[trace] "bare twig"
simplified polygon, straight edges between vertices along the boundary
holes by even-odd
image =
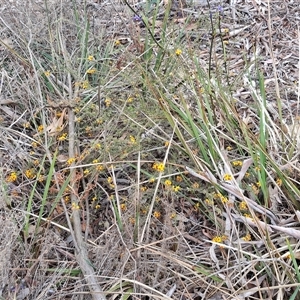
[[[92,296],[94,300],[105,300],[106,298],[96,279],[93,267],[89,260],[88,255],[86,244],[83,238],[81,227],[80,212],[78,208],[79,206],[79,198],[77,197],[78,183],[76,177],[76,168],[70,168],[70,177],[71,199],[72,205],[74,205],[73,216],[72,214],[73,226],[71,232],[75,246],[75,256],[80,268],[89,287]],[[75,116],[74,112],[72,108],[68,108],[69,132],[69,157],[76,157],[75,148]],[[73,96],[72,87],[71,76],[72,75],[68,74],[69,88],[69,97],[71,102],[74,97],[76,97],[78,92],[78,88],[75,89],[74,95]],[[62,49],[64,49],[64,58],[67,64],[70,64],[70,59],[67,54],[68,53],[63,39],[60,34],[60,41]],[[74,162],[71,166],[72,167],[76,166]]]

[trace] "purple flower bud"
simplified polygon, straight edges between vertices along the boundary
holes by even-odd
[[[140,16],[136,15],[133,17],[133,21],[136,22],[143,20],[142,19]]]
[[[217,10],[222,17],[224,12],[224,11],[222,6],[219,5],[217,8]]]

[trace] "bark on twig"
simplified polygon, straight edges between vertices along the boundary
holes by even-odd
[[[106,298],[96,279],[95,274],[90,261],[89,261],[87,252],[86,245],[83,238],[81,228],[81,224],[79,210],[75,209],[73,211],[73,228],[74,234],[73,238],[75,246],[75,253],[76,259],[87,283],[89,287],[92,296],[94,300],[106,300]],[[74,149],[75,145],[75,118],[73,110],[69,108],[68,112],[69,124],[69,157],[75,157],[75,153]],[[71,197],[71,201],[73,205],[73,202],[76,208],[79,205],[77,195],[73,192],[77,190],[76,185],[77,185],[76,178],[76,171],[75,167],[70,169],[71,175],[70,185],[72,190]]]

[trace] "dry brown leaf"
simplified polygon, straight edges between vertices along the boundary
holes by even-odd
[[[174,23],[185,23],[185,22],[187,18],[186,17],[184,18],[176,18],[174,19]]]
[[[61,215],[64,211],[64,209],[61,205],[57,205],[55,209],[56,215]]]
[[[294,252],[294,255],[295,259],[300,259],[300,251],[296,251],[298,252]]]
[[[295,239],[300,239],[300,230],[299,230],[292,228],[285,227],[274,225],[269,225],[269,226],[278,231],[285,233],[290,236],[297,238]]]
[[[59,154],[57,157],[57,161],[61,163],[65,163],[68,159],[69,158],[68,155],[63,154]]]
[[[49,135],[49,136],[53,136],[58,134],[63,130],[65,126],[64,122],[64,118],[66,114],[66,109],[64,109],[61,114],[61,116],[57,119],[55,116],[52,121],[52,122],[46,129]]]
[[[0,105],[16,104],[18,104],[18,102],[14,100],[10,99],[0,99]]]
[[[297,119],[295,118],[294,124],[287,126],[288,132],[291,137],[296,143],[298,150],[300,150],[300,125],[299,121],[295,120]]]
[[[271,227],[272,226],[262,221],[258,220],[259,219],[254,220],[251,218],[250,218],[235,214],[232,214],[232,216],[234,219],[249,225],[253,227],[258,227],[265,231],[269,231],[267,232],[272,233],[274,232]]]
[[[249,168],[252,164],[254,159],[250,158],[245,160],[244,159],[242,167],[239,173],[238,173],[239,175],[237,179],[236,180],[238,184],[239,184],[244,177]]]
[[[271,208],[273,211],[277,211],[278,205],[279,204],[283,203],[282,202],[279,195],[280,190],[278,186],[276,185],[275,184],[274,189],[270,184],[268,187],[269,193],[271,204]]]
[[[211,260],[215,263],[215,267],[219,270],[220,269],[219,265],[219,261],[216,255],[215,250],[215,249],[217,245],[215,244],[211,244],[213,245],[209,248],[209,252]]]
[[[9,38],[4,38],[6,39],[0,39],[0,50],[4,50],[6,49],[10,50],[14,49],[14,44],[13,40]]]
[[[186,28],[185,26],[185,30],[190,31],[198,28],[198,24],[196,23],[191,23],[193,24],[189,24]]]
[[[295,211],[295,212],[298,222],[300,222],[300,211],[298,210]]]

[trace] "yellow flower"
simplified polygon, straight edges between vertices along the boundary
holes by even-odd
[[[251,241],[251,236],[249,233],[247,234],[243,237],[241,238],[245,241]]]
[[[148,189],[147,188],[146,186],[142,186],[141,189],[142,192],[144,192]]]
[[[101,144],[99,143],[97,143],[93,145],[93,148],[96,150],[100,150],[101,148]]]
[[[141,210],[141,214],[145,215],[146,213],[147,215],[147,208],[142,208]]]
[[[76,159],[73,157],[74,158],[69,158],[66,163],[67,163],[68,167],[69,166],[74,162],[75,162]]]
[[[64,197],[64,202],[67,203],[70,201],[70,196],[68,195]]]
[[[129,137],[131,145],[132,144],[136,144],[136,140],[134,136],[130,135]]]
[[[14,172],[10,173],[10,175],[6,178],[6,182],[15,182],[17,179],[17,173],[15,172]]]
[[[180,188],[181,190],[180,186],[174,186],[173,184],[172,189],[174,192],[179,192]]]
[[[133,102],[134,98],[133,97],[129,97],[127,100],[128,104],[129,103]]]
[[[104,100],[106,107],[109,107],[111,104],[111,99],[109,98],[107,98]]]
[[[89,169],[85,169],[83,172],[86,177],[90,172]]]
[[[156,218],[160,218],[161,217],[161,213],[158,211],[154,211],[153,216]]]
[[[207,198],[204,200],[207,205],[211,206],[215,205],[214,204],[213,200],[211,200]]]
[[[280,186],[282,185],[282,181],[279,177],[276,181],[276,183],[279,187]]]
[[[43,125],[39,125],[37,129],[39,133],[40,132],[43,132],[44,128],[44,126]]]
[[[41,182],[39,183],[44,182],[45,178],[45,176],[41,174],[40,174],[38,178],[38,182]]]
[[[257,195],[259,192],[259,190],[255,184],[252,184],[251,187],[254,194]]]
[[[234,166],[242,166],[243,164],[243,162],[241,161],[233,161],[232,164]]]
[[[224,196],[219,192],[217,193],[216,193],[212,196],[216,199],[218,199]]]
[[[50,71],[48,70],[44,72],[44,75],[47,77],[51,76],[50,75]]]
[[[165,180],[164,184],[167,186],[171,186],[172,184],[171,180],[167,179],[168,180]]]
[[[95,74],[96,73],[96,69],[92,68],[94,69],[89,69],[85,72],[88,74]]]
[[[245,201],[241,201],[243,202],[240,202],[239,207],[240,210],[244,211],[248,209],[247,203]]]
[[[78,157],[78,161],[81,161],[85,159],[85,157],[89,154],[85,152],[84,152]]]
[[[35,148],[38,146],[38,143],[36,142],[32,142],[31,145],[34,149]]]
[[[229,238],[225,235],[221,235],[223,236],[217,236],[213,237],[212,241],[218,243],[222,243],[228,239]]]
[[[182,50],[180,49],[176,49],[175,54],[178,56],[182,54]]]
[[[222,243],[222,237],[220,236],[216,236],[214,237],[213,237],[212,241],[218,243]]]
[[[152,176],[149,180],[149,183],[151,183],[155,182],[155,178],[153,177]]]
[[[95,209],[99,209],[101,207],[98,203],[95,207]]]
[[[223,196],[220,198],[222,203],[228,203],[228,201],[229,201],[227,197]]]
[[[170,216],[170,219],[175,219],[177,215],[176,214],[174,211]]]
[[[243,216],[250,219],[253,219],[251,215],[252,214],[246,213],[244,213]]]
[[[72,210],[79,210],[80,208],[80,206],[74,202],[72,204]]]
[[[109,183],[110,188],[114,188],[116,186],[113,184],[113,180],[112,177],[108,177],[107,179],[108,185]]]
[[[200,94],[202,94],[206,91],[205,90],[202,86],[199,90]]]
[[[163,172],[165,167],[163,163],[161,163],[155,162],[152,167],[153,169],[159,172]]]
[[[227,146],[226,149],[227,151],[231,151],[233,148],[231,146]]]
[[[30,123],[28,122],[24,123],[23,124],[24,129],[25,128],[29,128],[30,127]]]
[[[73,110],[74,113],[77,114],[80,112],[80,107],[75,107]],[[76,120],[78,122],[82,121],[81,120],[79,116]]]
[[[94,60],[94,56],[90,55],[89,55],[87,59],[90,61],[93,61]]]
[[[166,141],[164,145],[166,147],[168,147],[170,143],[169,141]]]
[[[104,166],[102,165],[97,165],[96,168],[97,171],[103,171],[104,170]]]
[[[29,179],[31,179],[35,178],[36,175],[34,169],[27,169],[25,172],[25,176]]]
[[[67,133],[64,133],[57,138],[59,142],[60,141],[65,141],[67,138]]]
[[[229,181],[233,179],[233,176],[230,174],[224,174],[223,178],[225,181]]]
[[[125,203],[124,203],[120,205],[120,207],[122,211],[126,211],[127,209],[127,207]]]
[[[118,46],[122,43],[118,40],[115,40],[115,45]]]
[[[81,83],[81,87],[84,89],[87,89],[89,86],[89,82],[86,80]]]

